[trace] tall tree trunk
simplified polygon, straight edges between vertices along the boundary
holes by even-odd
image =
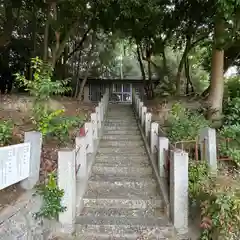
[[[212,49],[211,73],[211,79],[210,84],[209,95],[207,100],[209,105],[209,109],[208,118],[214,120],[212,119],[217,119],[221,116],[222,110],[222,106],[224,87],[224,51],[219,44],[223,35],[224,35],[224,23],[223,19],[219,18],[215,20],[214,39],[214,43]]]
[[[78,99],[80,102],[84,91],[85,84],[86,86],[89,70],[91,69],[92,59],[92,54],[94,50],[95,46],[96,35],[95,31],[92,36],[91,47],[89,53],[88,51],[88,55],[87,59],[88,65],[84,75],[84,79],[82,81],[80,85],[80,88],[78,96]]]
[[[187,37],[185,48],[181,59],[179,64],[177,73],[176,78],[176,95],[180,95],[181,93],[181,78],[182,72],[186,58],[189,52],[191,43],[191,38],[189,37]]]
[[[189,90],[189,86],[191,86],[191,93],[194,93],[194,88],[191,80],[190,71],[189,60],[187,56],[186,59],[184,66],[185,64],[185,74],[187,82],[186,83],[186,94],[188,95],[190,93]]]
[[[138,44],[137,45],[137,56],[140,68],[140,70],[142,75],[143,81],[143,85],[147,84],[146,83],[146,76],[144,67],[141,56],[141,52],[139,51],[141,51]]]
[[[47,16],[45,24],[44,35],[44,42],[43,51],[44,49],[43,54],[43,60],[46,61],[48,60],[48,46],[49,34],[50,18],[50,8],[49,4],[47,5],[46,16]]]
[[[34,4],[32,11],[33,11],[32,14],[32,34],[31,38],[32,42],[31,59],[32,58],[36,57],[36,52],[37,36],[37,22],[36,11],[36,7]],[[29,71],[30,69],[29,79],[31,80],[33,76],[33,70],[31,66],[31,60],[30,62],[30,67]]]

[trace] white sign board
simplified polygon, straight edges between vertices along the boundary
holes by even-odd
[[[30,156],[31,144],[29,143],[23,143],[21,144],[13,145],[0,148],[0,190],[1,190],[7,187],[23,180],[29,177],[30,169]]]

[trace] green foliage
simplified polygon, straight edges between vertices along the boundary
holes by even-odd
[[[0,145],[3,146],[7,144],[12,139],[13,129],[13,123],[10,121],[0,121]]]
[[[201,129],[209,125],[208,121],[204,118],[204,116],[199,114],[195,112],[190,111],[181,106],[181,104],[177,103],[178,104],[174,104],[170,113],[169,122],[169,126],[167,132],[168,135],[172,143],[173,142],[183,141],[190,140],[195,140],[199,133],[200,129]]]
[[[202,230],[200,240],[218,239],[239,239],[239,235],[240,219],[239,217],[240,213],[240,195],[239,190],[233,188],[229,186],[220,186],[217,179],[211,179],[207,187],[202,190],[205,195],[205,199],[202,201],[201,206],[202,221],[201,226]]]
[[[231,238],[239,233],[240,220],[239,216],[240,212],[240,196],[239,191],[231,186],[232,182],[229,185],[228,180],[221,176],[210,176],[207,166],[204,162],[198,162],[190,162],[189,169],[189,195],[192,202],[196,202],[199,204],[201,211],[201,235],[200,240],[219,239],[240,239],[238,238]]]
[[[51,96],[55,94],[63,94],[70,89],[66,86],[69,81],[52,81],[53,70],[51,66],[47,64],[43,63],[43,61],[37,57],[34,59],[32,59],[32,67],[34,71],[33,80],[27,80],[24,75],[16,74],[16,78],[22,86],[24,86],[27,91],[29,91],[30,95],[34,97],[33,112],[33,122],[36,126],[37,130],[41,132],[45,136],[56,136],[60,141],[64,141],[69,135],[69,128],[76,125],[76,120],[72,121],[71,119],[67,120],[63,116],[64,110],[60,109],[55,111],[51,111],[49,105],[48,107],[48,102]]]
[[[230,99],[230,97],[224,104],[223,112],[224,114],[224,124],[227,125],[231,125],[238,124],[240,121],[240,98],[237,97],[237,98]]]
[[[240,166],[240,147],[239,149],[240,143],[240,124],[237,124],[233,125],[225,125],[219,133],[220,137],[219,147],[220,155],[225,157],[229,157],[232,160],[239,166]]]
[[[39,211],[40,212],[35,213],[35,218],[37,218],[58,219],[58,217],[59,213],[64,212],[67,208],[61,205],[61,200],[64,194],[64,191],[58,188],[57,183],[56,176],[54,173],[50,173],[48,177],[47,184],[42,184],[38,186],[37,185],[37,189],[36,193],[41,196],[42,196],[43,200],[43,203]]]
[[[189,166],[189,196],[191,200],[197,199],[196,198],[200,195],[202,188],[202,184],[206,181],[208,180],[208,169],[207,165],[205,161],[200,162],[196,161],[190,161]]]

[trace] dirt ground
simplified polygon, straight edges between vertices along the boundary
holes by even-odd
[[[7,96],[0,96],[0,120],[11,120],[14,122],[13,139],[10,144],[16,144],[24,141],[24,132],[34,130],[33,125],[31,121],[31,117],[32,99],[25,95],[9,95]],[[66,116],[75,116],[80,114],[88,118],[93,111],[95,106],[92,104],[84,104],[70,98],[64,97],[54,97],[49,103],[53,110],[64,108]],[[57,152],[60,147],[57,141],[51,140],[52,141],[48,141],[43,143],[42,153],[41,160],[41,164],[40,181],[43,181],[48,172],[55,170],[57,167]],[[24,191],[19,184],[16,184],[11,186],[0,191],[0,212],[6,205],[13,204],[24,192]],[[78,130],[77,128],[76,131],[70,133],[73,138]]]

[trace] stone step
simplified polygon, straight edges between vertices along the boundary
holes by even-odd
[[[110,131],[108,130],[119,131],[135,131],[139,130],[138,126],[120,126],[114,125],[116,126],[104,126],[104,131]]]
[[[132,159],[120,159],[120,161],[117,161],[115,158],[113,161],[105,158],[105,159],[98,160],[98,157],[96,160],[97,165],[98,164],[103,164],[101,165],[112,167],[112,166],[127,167],[132,167],[136,168],[141,167],[146,167],[150,166],[150,164],[147,158],[142,160],[143,161],[132,161]]]
[[[128,141],[142,141],[142,138],[140,134],[136,135],[127,135],[129,134],[124,135],[120,135],[114,134],[115,135],[105,134],[102,138],[102,140],[112,140],[112,141],[116,140],[123,141],[121,140]]]
[[[152,185],[156,184],[156,181],[154,177],[152,176],[146,176],[148,177],[142,176],[128,176],[127,178],[123,175],[117,175],[119,176],[113,175],[115,176],[100,174],[94,174],[90,176],[89,181],[97,181],[106,182],[114,184],[115,182],[121,184],[121,182],[123,182],[128,186],[135,186],[135,184],[143,186]]]
[[[115,153],[120,154],[124,153],[125,154],[129,154],[133,153],[142,154],[146,153],[146,152],[145,148],[139,146],[139,147],[130,148],[118,147],[101,147],[98,149],[98,153],[103,154]]]
[[[117,217],[128,217],[128,216],[140,218],[146,217],[153,218],[164,218],[165,216],[163,211],[164,210],[160,208],[138,209],[130,209],[122,208],[124,209],[118,208],[120,209],[115,208],[111,208],[105,209],[107,208],[83,208],[82,213],[81,211],[80,217],[82,216],[86,216],[105,217],[110,217],[108,216]]]
[[[92,168],[92,173],[96,174],[111,175],[115,175],[126,176],[126,177],[130,175],[131,176],[141,175],[142,176],[148,176],[153,174],[151,166],[145,167],[135,167],[111,166],[107,166],[101,163],[96,163]]]
[[[106,124],[112,124],[110,123],[115,124],[124,124],[122,125],[129,124],[136,124],[136,120],[137,119],[133,118],[130,120],[123,119],[119,118],[118,120],[118,118],[114,119],[110,119],[108,118],[103,122]]]
[[[91,208],[118,208],[116,209],[123,208],[146,209],[153,208],[163,208],[163,202],[161,197],[159,196],[154,196],[151,198],[144,196],[143,196],[139,199],[140,198],[133,199],[135,198],[127,198],[127,196],[124,197],[120,196],[111,196],[97,197],[97,199],[95,194],[92,194],[88,193],[90,194],[84,196],[83,200],[84,204],[84,207]]]
[[[144,146],[143,141],[139,140],[135,140],[131,139],[132,140],[126,139],[124,140],[101,140],[100,143],[99,147],[134,147],[132,148],[140,146],[142,146],[140,147]]]
[[[112,152],[106,153],[100,153],[98,152],[96,156],[96,161],[99,162],[127,162],[132,162],[136,163],[149,161],[148,158],[148,156],[146,152],[142,153],[138,153],[134,152],[130,153],[126,153],[124,152],[119,155],[120,154]]]
[[[98,237],[95,239],[99,239],[99,237],[107,239],[116,239],[116,237],[120,239],[149,239],[147,240],[154,239],[165,239],[172,238],[174,234],[174,230],[170,223],[165,219],[159,219],[137,218],[130,217],[126,218],[106,217],[83,217],[79,218],[76,227],[76,236]]]
[[[153,185],[143,185],[127,186],[123,185],[124,182],[119,182],[111,183],[103,182],[89,181],[88,184],[88,188],[86,192],[85,197],[89,196],[90,195],[95,195],[95,197],[116,196],[120,196],[130,198],[140,198],[143,196],[147,196],[152,197],[150,196],[155,196],[157,191],[156,192],[157,187]]]
[[[104,130],[104,135],[115,135],[113,136],[118,135],[133,135],[137,136],[135,135],[141,136],[140,133],[141,132],[137,129],[138,130]]]

